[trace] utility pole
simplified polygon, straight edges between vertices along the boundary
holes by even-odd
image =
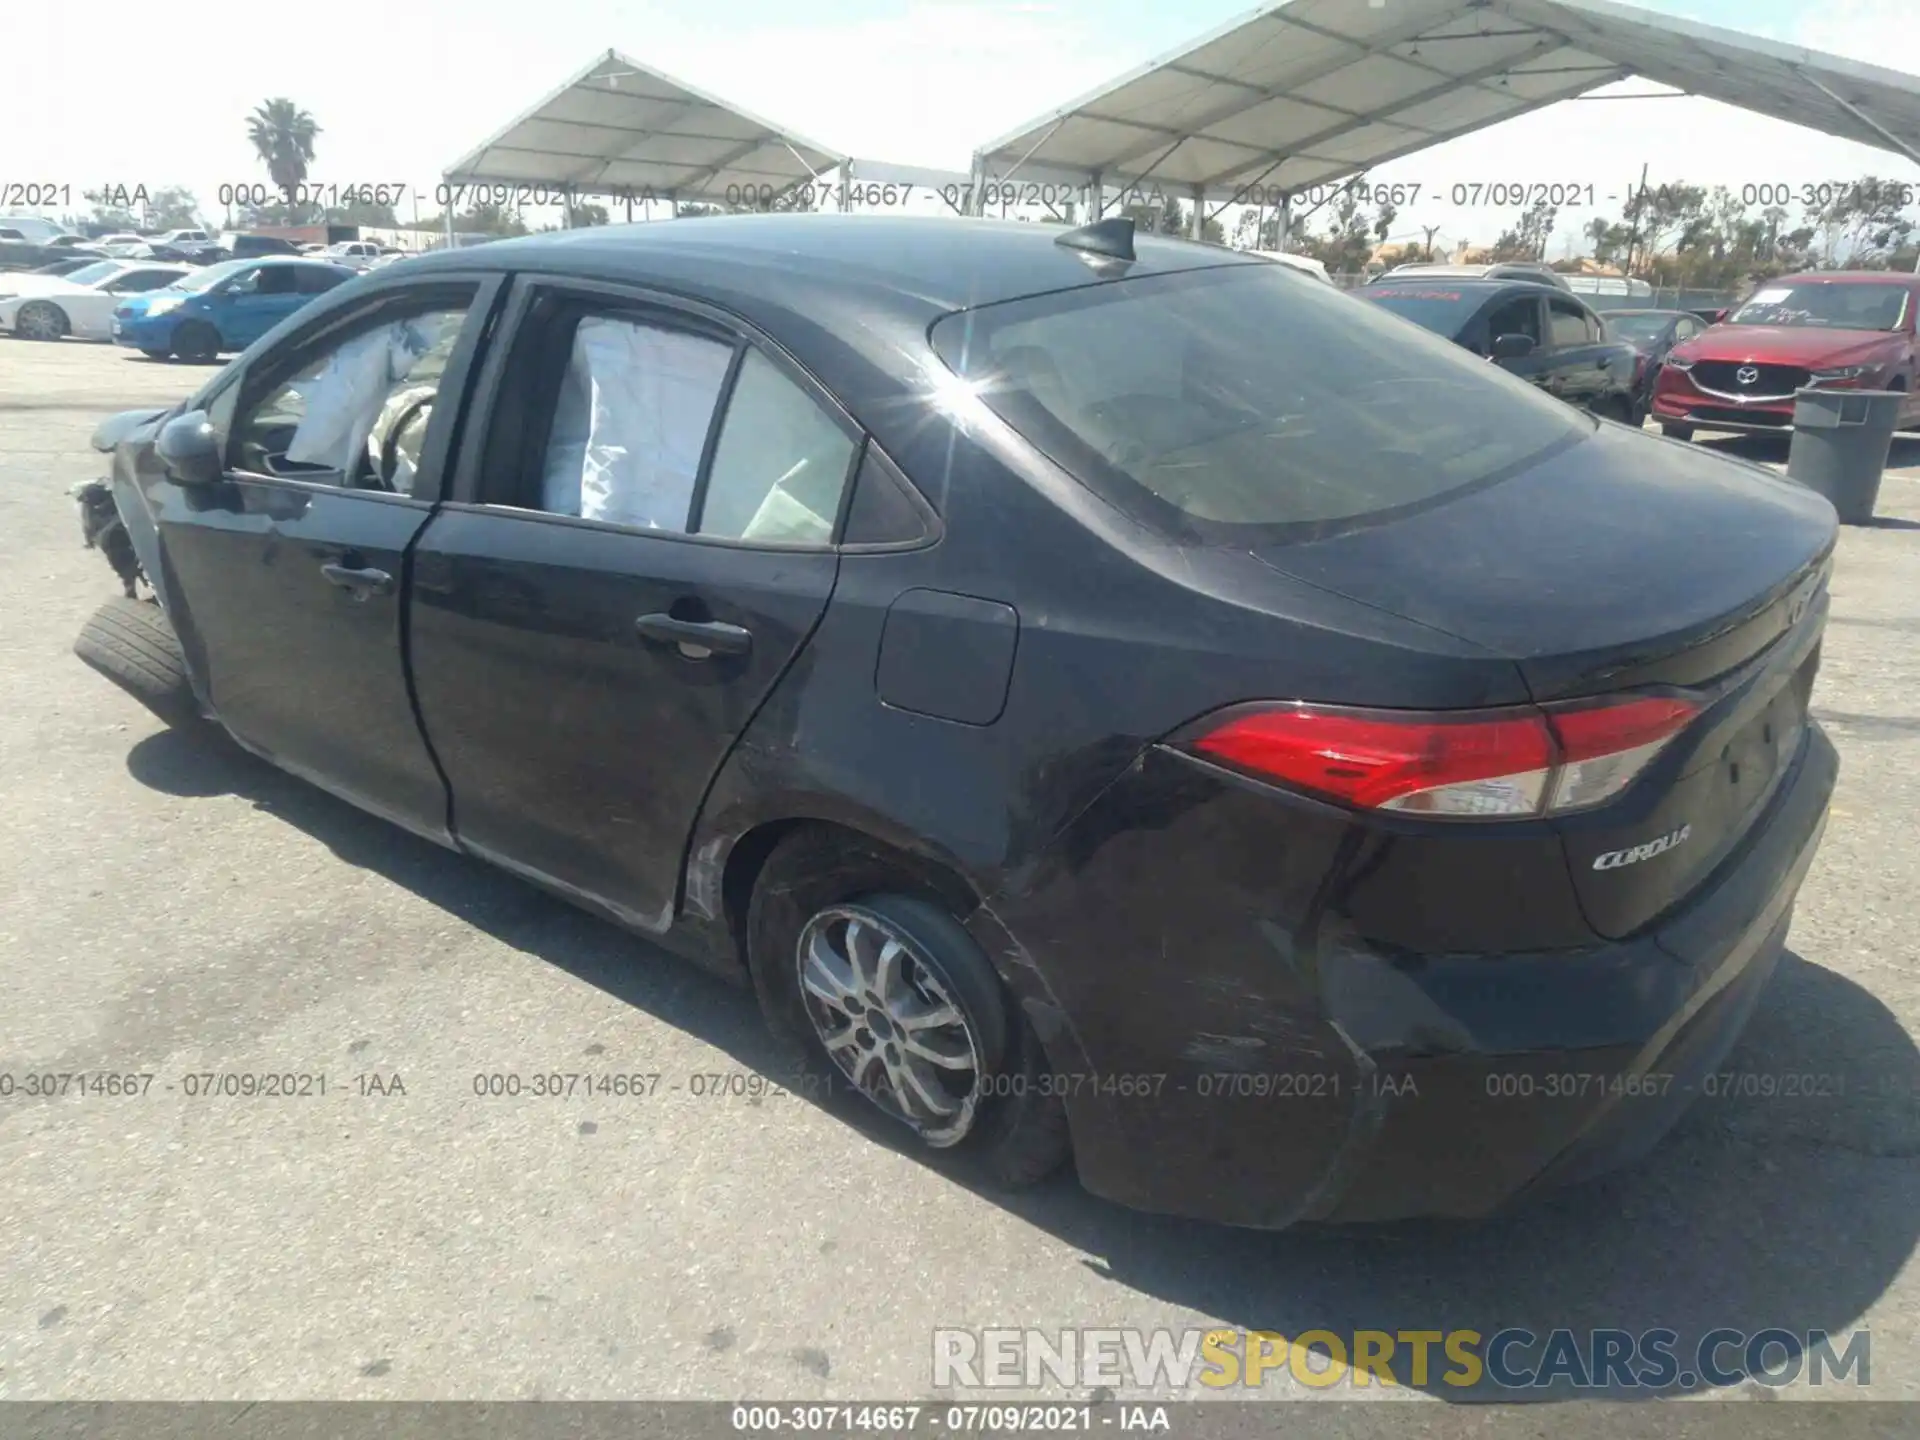
[[[1648,170],[1647,162],[1643,162],[1643,167],[1638,188],[1633,197],[1635,204],[1625,271],[1628,276],[1632,275],[1637,255],[1640,231],[1640,216],[1643,208]]]

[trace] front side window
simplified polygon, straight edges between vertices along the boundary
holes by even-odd
[[[1592,422],[1467,351],[1347,296],[1264,265],[1234,265],[1097,285],[958,313],[939,321],[931,334],[939,358],[964,382],[943,400],[958,411],[982,403],[1085,484],[1182,539],[1233,545],[1358,524],[1498,479],[1593,432]]]
[[[1589,344],[1594,336],[1585,311],[1576,305],[1563,300],[1549,299],[1552,344],[1557,348],[1570,348]]]
[[[256,474],[409,495],[415,491],[423,442],[435,399],[467,313],[465,305],[444,306],[396,316],[390,309],[305,359],[290,376],[241,410],[230,432],[229,451],[233,468]]]
[[[1538,345],[1542,342],[1538,301],[1532,295],[1525,295],[1501,304],[1491,312],[1487,320],[1489,340],[1496,340],[1502,336],[1512,334],[1524,335]]]

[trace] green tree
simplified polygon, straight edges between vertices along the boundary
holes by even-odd
[[[146,227],[156,230],[200,228],[197,198],[185,187],[169,186],[156,189],[149,198],[146,209]]]
[[[1325,235],[1303,234],[1295,247],[1299,252],[1320,260],[1332,274],[1355,274],[1364,270],[1374,248],[1372,221],[1361,207],[1359,196],[1364,175],[1350,181],[1342,188],[1328,213]]]
[[[1557,218],[1558,208],[1543,201],[1537,202],[1525,211],[1515,226],[1504,231],[1495,241],[1490,253],[1493,261],[1533,261],[1542,259]]]
[[[609,212],[605,206],[591,203],[577,203],[570,206],[568,212],[568,225],[573,228],[583,228],[597,226],[604,226],[610,223]]]
[[[287,98],[271,98],[254,110],[247,121],[248,139],[290,207],[297,197],[298,188],[306,179],[315,156],[315,140],[321,132],[312,115]]]
[[[142,219],[123,203],[120,195],[105,190],[83,191],[83,198],[91,207],[89,223],[103,227],[110,231],[134,231],[140,228]]]
[[[392,204],[356,201],[347,205],[326,208],[324,218],[327,223],[364,226],[390,229],[399,228],[399,222]]]

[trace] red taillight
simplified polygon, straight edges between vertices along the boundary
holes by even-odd
[[[1300,704],[1238,709],[1187,742],[1188,748],[1214,759],[1353,806],[1435,816],[1514,817],[1586,808],[1617,795],[1691,719],[1698,708],[1686,700],[1661,697],[1617,700],[1546,712],[1532,707],[1460,714],[1349,710]]]

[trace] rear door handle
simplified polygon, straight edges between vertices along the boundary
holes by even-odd
[[[355,598],[363,599],[370,594],[386,595],[392,592],[393,577],[385,571],[368,568],[353,568],[328,562],[320,567],[322,576],[331,584],[354,593]]]
[[[638,633],[645,639],[702,649],[712,653],[735,656],[749,653],[752,643],[751,631],[739,626],[717,621],[686,621],[665,613],[640,616],[635,622]]]

